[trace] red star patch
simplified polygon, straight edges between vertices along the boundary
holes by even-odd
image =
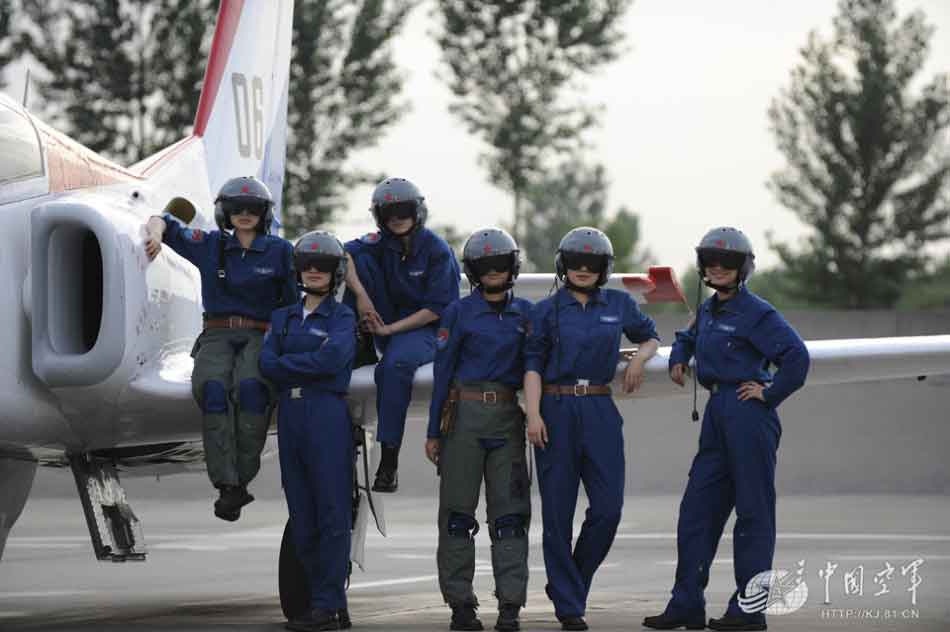
[[[585,244],[583,248],[584,252],[588,252],[592,251],[592,246],[589,244]]]
[[[393,201],[393,195],[390,193],[386,193],[384,196],[384,201],[390,202],[388,201]]]
[[[202,237],[202,232],[198,229],[194,229],[192,232],[191,237],[192,241],[196,242],[201,241]]]
[[[315,243],[314,243],[310,245],[310,250],[317,251],[319,250],[319,244]]]
[[[241,193],[249,193],[249,188],[247,185],[243,185],[245,186],[242,186]]]
[[[492,250],[492,248],[490,244],[486,244],[484,247],[484,253],[490,253]]]
[[[724,248],[726,247],[726,243],[725,241],[720,239],[721,240],[716,240],[715,245],[720,248]]]

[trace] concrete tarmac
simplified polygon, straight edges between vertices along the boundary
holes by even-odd
[[[148,632],[203,630],[281,630],[283,623],[277,593],[277,558],[286,510],[281,499],[270,497],[248,505],[241,521],[232,525],[212,518],[209,501],[137,500],[134,507],[143,524],[148,551],[148,562],[117,564],[95,562],[77,499],[33,498],[10,536],[0,571],[0,630],[143,630]],[[780,529],[775,568],[802,572],[808,599],[796,612],[768,617],[771,630],[950,630],[950,504],[945,496],[781,496],[778,513]],[[348,595],[355,630],[447,630],[449,613],[438,591],[435,563],[437,499],[399,495],[387,498],[388,538],[374,532],[367,542],[367,571],[355,571]],[[675,567],[675,523],[679,498],[673,496],[627,497],[621,526],[609,557],[595,578],[586,617],[592,631],[640,630],[642,617],[660,612],[667,601]],[[544,591],[545,577],[540,542],[540,512],[535,491],[535,520],[531,533],[529,598],[521,620],[523,630],[560,630]],[[707,614],[719,617],[733,588],[731,523],[712,567]],[[487,533],[483,529],[477,538],[476,590],[482,603],[481,618],[490,630],[496,617]],[[856,581],[846,593],[845,572],[864,570],[861,595]],[[578,530],[586,506],[583,494],[578,504]],[[826,583],[824,572],[829,563],[838,565]],[[917,572],[916,597],[909,589]]]

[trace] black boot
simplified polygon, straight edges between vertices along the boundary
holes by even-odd
[[[393,493],[397,491],[398,487],[398,461],[399,447],[383,445],[380,463],[377,471],[372,490],[377,492],[388,493]]]
[[[562,630],[575,631],[584,631],[589,629],[583,617],[577,616],[569,616],[567,617],[558,617],[559,620],[562,626]]]
[[[353,626],[347,609],[344,608],[337,611],[337,615],[339,623],[339,629],[349,629]]]
[[[219,489],[220,494],[218,499],[214,504],[214,512],[216,516],[224,520],[231,521],[239,520],[242,507],[254,501],[254,496],[247,492],[246,488],[242,486],[221,486]]]
[[[289,620],[285,625],[286,629],[296,632],[319,632],[340,629],[338,620],[335,612],[318,609],[314,609],[302,617]]]
[[[710,618],[708,622],[708,627],[713,630],[746,632],[747,631],[763,631],[768,629],[763,617],[750,617],[727,614],[718,619],[714,618]]]
[[[472,604],[458,604],[451,605],[452,611],[452,616],[449,630],[479,631],[484,629],[481,621],[477,618],[476,611],[476,607]]]
[[[495,629],[501,632],[514,632],[520,630],[519,614],[520,606],[513,604],[499,604],[499,613]]]
[[[701,614],[697,617],[689,617],[672,614],[665,610],[661,615],[644,617],[643,624],[644,627],[661,630],[672,630],[682,628],[689,630],[703,630],[705,627],[705,616]]]

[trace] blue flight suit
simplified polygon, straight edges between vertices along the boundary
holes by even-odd
[[[306,571],[311,586],[311,607],[333,612],[346,607],[345,583],[347,578],[352,526],[353,445],[351,420],[346,400],[355,352],[356,319],[351,309],[328,295],[313,312],[303,319],[302,302],[276,311],[260,357],[261,372],[279,388],[278,437],[282,484],[286,497],[297,555]]]
[[[272,388],[260,374],[258,358],[265,333],[258,329],[234,329],[216,328],[203,331],[196,342],[193,353],[195,360],[192,376],[192,393],[203,413],[203,437],[209,478],[216,487],[246,486],[260,469],[260,455],[266,440],[269,406],[272,402]],[[198,268],[200,274],[203,308],[207,317],[243,316],[260,321],[269,321],[274,310],[297,300],[296,275],[293,269],[293,246],[287,241],[274,235],[258,234],[246,250],[235,235],[216,231],[207,232],[182,226],[171,214],[164,214],[165,228],[162,241]],[[222,242],[225,279],[218,278]]]
[[[524,415],[517,401],[501,402],[460,401],[456,403],[453,427],[443,435],[440,428],[443,407],[452,384],[471,391],[493,392],[504,386],[514,392],[522,387],[524,375],[524,343],[531,303],[525,299],[507,296],[499,312],[486,301],[480,289],[476,289],[472,294],[449,305],[442,315],[434,367],[434,384],[427,437],[440,439],[439,543],[437,553],[440,589],[446,602],[452,605],[478,603],[472,588],[475,565],[474,532],[478,531],[475,516],[483,477],[495,583],[495,595],[500,603],[522,606],[526,601],[528,577],[528,532],[531,510],[529,480],[526,461]]]
[[[545,449],[535,448],[542,504],[543,547],[548,583],[546,589],[559,618],[583,616],[593,575],[608,553],[621,517],[624,489],[625,465],[622,426],[623,421],[611,396],[575,396],[542,394],[540,413],[546,424],[549,441]],[[526,371],[535,371],[542,376],[544,384],[609,384],[615,376],[622,334],[636,344],[659,338],[652,319],[641,313],[634,299],[625,292],[602,288],[591,295],[586,306],[577,301],[569,290],[563,288],[537,304],[532,313],[526,347]],[[573,553],[571,547],[579,481],[583,482],[590,505]]]
[[[352,255],[358,276],[383,321],[389,324],[409,316],[425,307],[439,316],[452,301],[459,299],[460,270],[452,250],[442,238],[423,226],[413,235],[409,252],[405,254],[399,238],[383,233],[373,233],[346,243],[345,248]],[[378,441],[387,446],[400,446],[403,438],[406,416],[411,398],[413,376],[418,367],[433,360],[435,353],[435,335],[438,325],[437,321],[426,326],[386,337],[375,337],[375,343],[384,354],[375,370],[375,380],[377,387]],[[355,307],[355,297],[348,291],[344,299],[347,304]]]
[[[721,302],[715,294],[701,305],[693,328],[677,332],[668,365],[687,364],[695,354],[698,382],[711,391],[704,413],[698,449],[689,473],[689,478],[680,507],[677,535],[678,560],[675,584],[667,610],[672,614],[701,620],[705,618],[704,590],[722,531],[734,507],[737,517],[734,529],[734,572],[738,588],[729,601],[727,615],[764,621],[764,614],[747,614],[740,609],[737,599],[753,576],[772,567],[776,534],[775,513],[775,467],[781,429],[776,407],[805,383],[810,358],[802,339],[771,305],[742,287],[733,298]],[[739,401],[735,390],[746,380],[768,385],[763,392],[765,403],[757,399]],[[779,367],[773,376],[769,364]]]
[[[293,269],[293,244],[275,235],[259,234],[246,251],[236,236],[216,230],[208,232],[183,226],[171,214],[165,214],[166,229],[162,241],[198,268],[201,279],[203,309],[208,315],[241,315],[261,321],[269,321],[272,313],[276,308],[293,303],[298,297],[296,275]],[[217,276],[220,239],[225,239],[225,263],[226,279],[223,283]]]

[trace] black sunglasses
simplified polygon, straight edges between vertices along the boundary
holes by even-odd
[[[701,252],[699,257],[702,268],[708,268],[717,266],[729,270],[739,270],[745,261],[746,255],[741,253],[722,251],[715,251],[711,252]]]
[[[315,269],[320,272],[331,273],[335,271],[339,264],[339,258],[324,254],[319,254],[301,253],[294,256],[294,263],[298,272],[303,272],[311,269]]]
[[[607,263],[607,259],[606,255],[585,253],[567,252],[562,252],[562,259],[566,268],[569,270],[579,271],[583,268],[592,273],[600,274],[606,269]]]
[[[385,205],[379,209],[379,214],[382,221],[387,221],[394,218],[401,219],[414,219],[416,215],[416,208],[417,206],[415,202],[399,202]]]
[[[229,215],[238,215],[246,213],[258,217],[263,217],[267,211],[267,206],[262,204],[244,203],[233,203],[233,202],[224,208]]]
[[[500,255],[494,255],[480,258],[469,262],[469,265],[478,277],[484,276],[494,271],[501,273],[510,272],[513,268],[514,263],[512,254],[502,254]]]

